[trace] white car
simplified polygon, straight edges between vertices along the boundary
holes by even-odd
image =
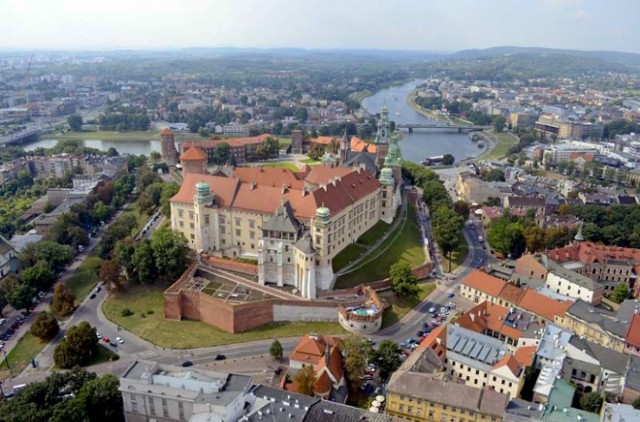
[[[115,340],[120,344],[123,344],[124,342],[124,340],[122,338],[118,337],[117,336]]]
[[[428,312],[432,314],[434,314],[438,311],[437,310],[435,307],[431,307],[433,308],[430,308]]]
[[[102,337],[102,335],[98,332],[96,332],[96,337],[99,339],[103,338]]]

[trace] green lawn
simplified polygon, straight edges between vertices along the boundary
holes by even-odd
[[[392,228],[392,224],[388,224],[382,221],[378,221],[374,226],[358,238],[357,242],[365,245],[370,246],[374,245],[377,241],[385,236]]]
[[[494,149],[488,154],[481,157],[485,160],[498,160],[504,158],[508,153],[509,148],[514,145],[518,142],[518,138],[510,132],[504,132],[496,134],[492,131],[488,134],[494,139],[495,145]]]
[[[355,244],[350,244],[343,250],[337,255],[333,258],[332,263],[333,271],[336,272],[343,268],[366,252],[367,249],[365,247]]]
[[[98,343],[98,352],[90,362],[85,366],[90,366],[112,361],[119,360],[119,355],[108,348],[102,344]]]
[[[468,254],[468,245],[462,233],[460,233],[461,240],[457,249],[452,253],[451,266],[451,272],[457,268],[462,265]],[[443,271],[449,272],[449,257],[443,257],[442,267]]]
[[[90,131],[87,130],[79,132],[73,132],[69,131],[64,133],[58,132],[53,132],[41,135],[39,139],[72,140],[78,140],[93,139],[107,141],[135,141],[158,140],[160,139],[157,131],[136,131],[128,132],[106,131]],[[198,135],[188,134],[193,137]]]
[[[398,322],[412,309],[416,306],[430,294],[435,290],[436,286],[435,282],[426,282],[418,284],[419,294],[418,299],[408,300],[397,297],[394,292],[389,291],[378,294],[393,305],[384,312],[382,322],[382,328],[390,326]]]
[[[0,379],[5,379],[16,376],[22,372],[31,362],[32,359],[47,345],[28,331],[23,337],[19,339],[13,350],[7,355],[9,363],[9,369],[7,369],[6,360],[2,355],[2,362],[0,365]]]
[[[74,274],[67,280],[66,285],[75,295],[77,303],[81,302],[89,293],[97,283],[99,279],[98,274],[100,267],[102,263],[102,259],[97,256],[88,256],[85,260],[76,270]]]
[[[297,172],[301,170],[294,163],[290,162],[276,162],[274,163],[269,163],[261,165],[261,167],[274,168],[285,168],[290,170],[293,172]]]
[[[337,280],[335,288],[339,289],[352,287],[361,284],[381,280],[388,277],[390,266],[398,262],[406,263],[413,267],[423,264],[425,258],[423,246],[420,242],[421,236],[417,227],[415,209],[409,204],[406,221],[400,223],[396,232],[390,234],[385,241],[374,250],[370,252],[368,257],[352,271],[340,276]]]
[[[342,334],[346,333],[337,322],[301,322],[270,325],[239,334],[231,334],[203,322],[195,321],[169,321],[163,319],[163,288],[135,286],[125,293],[110,297],[103,306],[103,311],[108,319],[141,337],[161,347],[177,348],[182,349],[216,346],[277,337],[285,337],[298,336],[311,332],[322,334]],[[122,317],[121,311],[126,307],[133,311],[134,315],[127,317]]]

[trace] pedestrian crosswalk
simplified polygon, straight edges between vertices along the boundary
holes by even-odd
[[[147,351],[138,352],[130,354],[129,356],[135,359],[151,359],[165,356],[166,354],[161,351],[151,350],[145,350]]]

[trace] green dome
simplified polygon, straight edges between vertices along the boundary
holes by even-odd
[[[316,209],[316,217],[323,218],[323,219],[331,217],[330,216],[330,210],[326,207],[323,206]]]
[[[393,184],[393,171],[390,167],[386,167],[381,170],[380,177],[380,181],[381,183],[386,185],[391,184]]]

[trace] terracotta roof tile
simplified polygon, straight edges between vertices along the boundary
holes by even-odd
[[[239,167],[234,169],[233,175],[239,178],[244,183],[256,182],[255,183],[260,186],[267,186],[281,188],[283,184],[295,189],[302,189],[304,182],[297,177],[296,174],[285,168],[271,168],[249,167]]]
[[[634,315],[629,326],[626,338],[626,343],[632,346],[636,347],[640,347],[640,315]]]
[[[248,137],[228,138],[217,140],[195,141],[191,141],[192,145],[194,143],[203,149],[210,149],[215,147],[223,143],[227,143],[231,148],[235,148],[253,144],[259,144],[263,142],[270,137],[276,139],[276,138],[269,134],[263,134],[261,135],[252,137]],[[186,144],[186,142],[182,142],[181,147]]]
[[[506,282],[503,280],[476,269],[471,272],[461,283],[493,297],[497,297],[505,286]]]
[[[515,377],[518,377],[520,372],[521,366],[514,356],[513,354],[508,354],[501,360],[494,365],[492,369],[496,369],[505,366],[509,368],[509,369]]]
[[[323,371],[321,375],[317,378],[313,388],[314,393],[320,396],[324,396],[329,393],[333,385],[331,380],[326,371]]]
[[[522,367],[527,367],[531,366],[535,357],[537,346],[534,345],[530,346],[526,346],[518,348],[515,353],[514,357]]]
[[[507,283],[503,288],[498,297],[508,302],[513,304],[517,304],[524,293],[522,289],[515,286],[513,284]]]
[[[362,152],[364,151],[372,153],[376,153],[377,149],[376,145],[371,143],[366,142],[354,136],[351,139],[350,143],[350,147],[351,151],[358,152]]]
[[[185,152],[180,156],[180,161],[207,161],[208,157],[206,153],[196,146],[192,146]]]
[[[354,172],[354,168],[336,167],[332,168],[319,165],[317,166],[313,166],[310,171],[305,178],[306,182],[316,185],[324,185],[329,183],[333,179],[337,177],[340,178],[345,176],[350,173]]]
[[[177,194],[170,199],[171,202],[192,203],[194,197],[196,184],[200,182],[208,183],[215,200],[219,206],[224,207],[230,206],[233,201],[240,183],[240,179],[220,176],[215,176],[196,174],[186,174],[179,190]],[[276,210],[274,208],[272,212]]]
[[[324,145],[329,145],[334,139],[338,141],[339,143],[340,139],[334,136],[318,136],[317,138],[313,138],[309,139],[309,142]]]
[[[317,365],[324,356],[326,345],[328,342],[330,346],[338,345],[339,339],[331,336],[311,336],[307,334],[299,342],[290,355],[290,359],[307,364]]]
[[[548,297],[535,291],[527,288],[526,290],[517,306],[534,314],[539,315],[552,322],[554,322],[556,316],[564,316],[566,312],[573,302],[569,301],[562,302]]]

